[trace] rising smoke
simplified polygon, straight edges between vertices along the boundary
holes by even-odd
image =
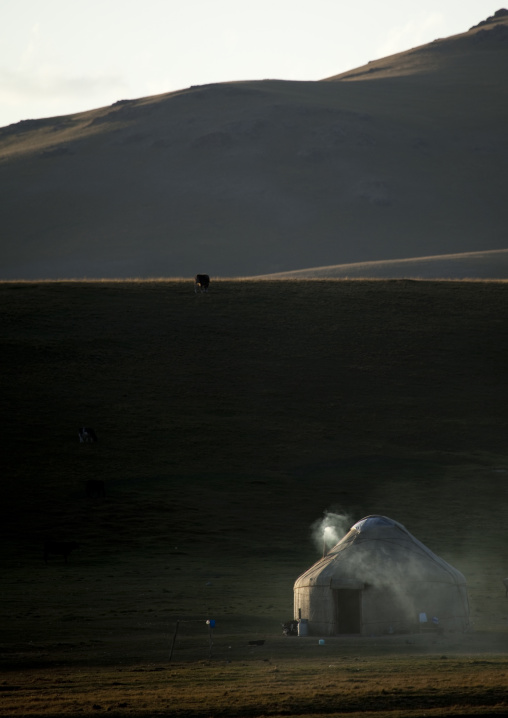
[[[311,526],[312,538],[318,551],[323,552],[328,550],[336,544],[347,533],[354,522],[350,516],[344,513],[336,513],[335,511],[325,510],[323,518],[315,521]]]

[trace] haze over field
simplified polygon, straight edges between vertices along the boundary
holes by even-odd
[[[466,277],[498,277],[506,246],[507,204],[505,200],[508,106],[506,79],[508,13],[500,10],[486,21],[479,16],[473,29],[368,64],[321,81],[262,80],[202,85],[166,94],[116,102],[111,106],[67,116],[22,122],[0,130],[0,184],[3,201],[3,234],[0,249],[0,279],[190,276],[202,271],[217,276],[255,276],[329,266],[458,255],[458,265],[467,265]],[[448,261],[448,276],[462,276]],[[481,269],[471,260],[482,256]]]

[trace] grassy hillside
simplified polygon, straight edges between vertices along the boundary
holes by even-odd
[[[482,27],[376,63],[360,71],[321,82],[262,81],[201,86],[154,97],[119,101],[112,106],[65,117],[26,121],[0,129],[0,184],[2,195],[1,279],[189,276],[202,271],[218,276],[249,276],[321,266],[506,249],[505,169],[508,161],[506,67],[508,18],[500,17]]]
[[[209,294],[195,295],[189,281],[0,283],[2,339],[2,585],[0,654],[2,714],[23,716],[124,715],[230,716],[363,714],[367,709],[397,718],[431,712],[437,715],[506,715],[507,604],[501,579],[508,575],[506,511],[506,433],[507,282],[353,281],[213,281]],[[322,648],[315,639],[283,638],[280,623],[291,617],[293,580],[322,554],[312,539],[312,526],[328,508],[345,516],[346,525],[372,512],[391,516],[465,574],[469,586],[472,632],[465,634],[329,638]],[[80,542],[66,565],[60,556],[42,557],[43,539]],[[90,478],[105,479],[107,495],[103,499],[86,497],[83,483]],[[79,444],[77,429],[84,424],[96,428],[98,444]],[[204,620],[217,619],[211,650]],[[181,622],[171,665],[168,661],[177,619]],[[265,640],[264,646],[249,646],[249,640]]]
[[[508,35],[507,25],[508,13],[507,9],[501,9],[464,33],[444,39],[439,38],[428,44],[370,62],[366,65],[328,78],[328,81],[357,80],[368,80],[374,77],[381,78],[407,77],[416,82],[427,82],[430,78],[439,83],[436,73],[438,71],[443,85],[449,83],[452,78],[474,83],[479,81],[485,69],[486,62],[490,62],[490,71],[498,82],[503,75],[503,66],[495,61],[499,44],[505,42]]]
[[[2,649],[10,662],[110,661],[164,656],[176,618],[218,618],[224,633],[280,635],[280,622],[292,616],[292,585],[297,576],[318,558],[322,547],[313,544],[310,527],[329,509],[346,515],[350,523],[375,512],[393,517],[467,576],[475,630],[506,637],[506,601],[501,580],[508,572],[506,512],[506,432],[507,284],[502,282],[316,281],[213,281],[210,293],[196,296],[188,281],[131,282],[3,283],[1,290],[4,490],[1,521],[4,574]],[[48,537],[81,544],[65,566],[60,556],[42,561],[42,541]],[[87,499],[83,483],[91,477],[106,480],[106,499]],[[77,428],[91,425],[100,437],[97,444],[79,444]]]

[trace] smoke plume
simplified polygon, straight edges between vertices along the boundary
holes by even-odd
[[[318,551],[324,553],[336,544],[348,531],[353,523],[351,517],[344,513],[336,513],[332,511],[325,510],[323,518],[316,521],[311,525],[312,537]]]

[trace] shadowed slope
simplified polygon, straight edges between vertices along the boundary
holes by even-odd
[[[1,506],[3,627],[0,659],[53,661],[65,651],[64,662],[122,661],[149,656],[167,660],[170,631],[178,618],[217,618],[220,633],[281,635],[280,622],[292,616],[293,583],[322,553],[312,544],[311,527],[327,508],[356,520],[373,513],[392,517],[467,578],[475,630],[490,630],[506,656],[506,594],[502,583],[508,563],[506,354],[508,350],[506,282],[309,281],[296,282],[216,281],[208,294],[194,294],[191,280],[184,282],[1,283],[3,494]],[[44,538],[81,544],[66,564],[60,556],[43,562]],[[92,478],[106,481],[106,497],[87,497],[84,484]],[[95,428],[99,442],[80,444],[77,429],[84,424]]]
[[[508,18],[503,15],[482,27],[385,60],[325,82],[260,81],[194,87],[175,93],[117,103],[109,107],[65,117],[23,122],[0,130],[0,183],[3,201],[2,242],[0,248],[1,278],[18,278],[191,276],[200,271],[219,276],[256,275],[318,266],[505,249],[508,209],[504,193],[508,157],[506,72]]]

